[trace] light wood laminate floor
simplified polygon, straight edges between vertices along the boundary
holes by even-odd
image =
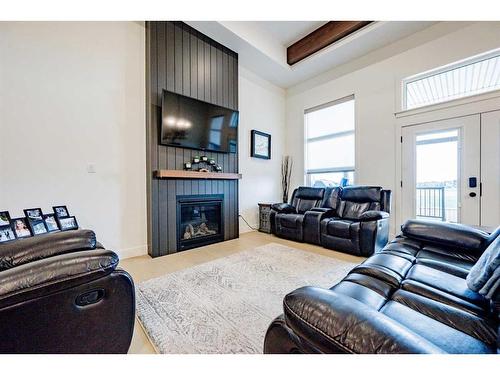
[[[365,259],[326,249],[318,246],[281,239],[272,235],[254,231],[242,234],[238,239],[218,243],[174,254],[156,258],[152,258],[147,255],[143,256],[125,259],[120,262],[120,267],[128,271],[132,276],[136,283],[200,264],[222,257],[242,251],[249,250],[253,248],[273,242],[283,244],[295,248],[335,258],[352,262],[361,262]],[[156,353],[153,347],[136,318],[134,333],[129,353],[134,354],[141,354]]]

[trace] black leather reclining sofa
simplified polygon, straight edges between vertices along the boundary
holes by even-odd
[[[276,235],[287,239],[321,245],[328,248],[362,256],[369,256],[386,244],[388,240],[389,228],[389,219],[391,192],[375,186],[351,186],[342,188],[322,188],[300,187],[294,190],[290,204],[276,204],[272,206],[271,217],[271,231]]]
[[[283,305],[284,313],[272,322],[265,337],[264,353],[500,353],[499,329],[500,305],[500,227],[490,234],[463,225],[411,220],[403,224],[401,234],[380,251],[352,270],[341,282],[329,289],[307,286],[291,292],[284,298]]]
[[[0,244],[0,353],[127,353],[132,339],[135,314],[135,298],[133,281],[128,273],[117,268],[119,260],[115,253],[104,249],[96,240],[94,232],[87,230],[77,230],[64,232],[52,233],[24,239],[20,239]]]

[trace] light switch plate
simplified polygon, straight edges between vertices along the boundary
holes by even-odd
[[[89,163],[87,166],[87,173],[96,173],[96,165],[93,163]]]

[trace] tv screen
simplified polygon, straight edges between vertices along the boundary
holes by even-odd
[[[233,110],[163,90],[162,99],[161,134],[160,143],[164,145],[212,151],[235,153],[237,150],[237,134],[238,120],[239,112]]]

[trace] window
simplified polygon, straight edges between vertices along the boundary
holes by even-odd
[[[310,109],[305,111],[305,127],[306,149],[305,155],[306,175],[306,183],[310,186],[319,187],[352,184],[354,179],[355,153],[355,124],[354,97],[350,96],[331,103]]]
[[[500,50],[496,50],[455,63],[427,72],[407,78],[403,80],[403,109],[411,109],[487,92],[500,89]]]

